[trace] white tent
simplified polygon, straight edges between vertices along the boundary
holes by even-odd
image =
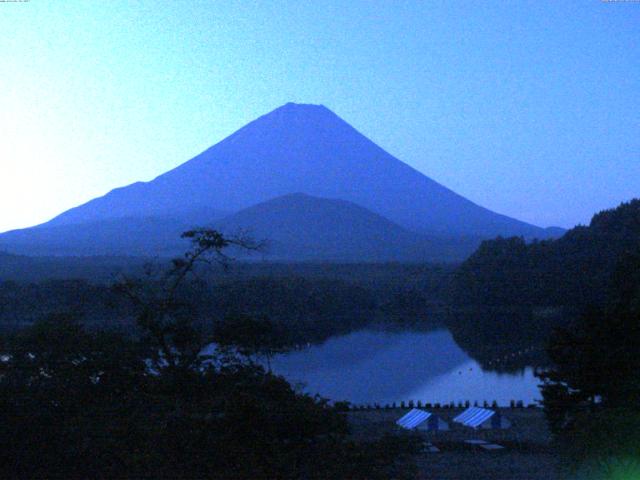
[[[430,431],[449,430],[449,425],[439,417],[430,412],[418,409],[413,409],[395,422],[397,425],[403,428],[412,430],[415,429],[425,431]]]
[[[493,410],[477,407],[470,407],[462,413],[454,418],[453,421],[474,429],[505,429],[510,427],[511,423],[507,418],[503,417],[500,413]]]

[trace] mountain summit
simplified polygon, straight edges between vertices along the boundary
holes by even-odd
[[[230,213],[273,198],[295,192],[301,192],[318,197],[348,200],[364,207],[410,230],[423,233],[448,235],[470,235],[488,237],[499,235],[522,235],[526,237],[547,237],[545,230],[490,211],[473,203],[434,181],[386,152],[324,106],[288,103],[255,120],[189,161],[147,183],[140,182],[116,190],[62,214],[48,224],[60,225],[122,217],[168,216],[199,209],[213,209]]]
[[[198,226],[239,225],[249,231],[254,230],[279,245],[278,258],[291,257],[292,250],[300,251],[294,258],[387,259],[411,258],[418,261],[465,258],[482,238],[513,235],[543,238],[555,233],[490,211],[473,203],[434,181],[386,152],[324,106],[288,103],[250,123],[194,158],[149,182],[140,182],[118,189],[70,210],[39,227],[0,234],[0,248],[14,253],[48,255],[94,255],[98,254],[171,255],[186,247],[178,238],[182,231]],[[345,246],[327,245],[333,237]],[[312,242],[309,232],[320,232]],[[389,244],[373,246],[372,242]]]

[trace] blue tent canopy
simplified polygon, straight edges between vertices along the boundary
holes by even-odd
[[[512,424],[510,422],[496,411],[479,407],[470,407],[462,413],[454,418],[453,421],[474,429],[481,428],[490,429],[488,428],[499,429],[509,428]]]
[[[428,411],[417,409],[413,409],[395,422],[400,427],[407,429],[415,429],[432,431],[439,430],[449,430],[449,425],[437,416]]]

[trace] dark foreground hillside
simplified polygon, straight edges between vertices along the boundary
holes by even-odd
[[[0,333],[0,470],[3,478],[84,478],[251,479],[259,478],[360,479],[412,478],[412,463],[408,457],[416,448],[410,438],[390,437],[369,441],[354,441],[349,435],[349,426],[337,407],[320,398],[301,393],[256,360],[292,346],[279,326],[267,318],[236,314],[224,317],[223,323],[204,330],[202,320],[213,321],[199,294],[211,290],[196,272],[196,264],[205,259],[217,261],[228,243],[217,231],[201,231],[192,233],[192,249],[162,270],[143,277],[121,277],[112,287],[69,280],[32,285],[3,282],[2,313],[12,316],[16,328]],[[95,324],[90,329],[77,318],[83,307],[100,305],[105,320],[117,321],[119,311],[129,318],[127,334]],[[34,315],[33,322],[26,322],[28,312]],[[300,289],[292,294],[300,301]]]

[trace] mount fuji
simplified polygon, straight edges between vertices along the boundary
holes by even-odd
[[[179,242],[169,242],[169,237],[190,226],[225,225],[224,217],[280,197],[296,202],[296,215],[287,215],[291,225],[277,227],[291,230],[308,228],[312,219],[305,219],[305,210],[299,208],[302,197],[289,194],[300,193],[319,199],[313,204],[314,212],[324,204],[335,216],[340,209],[329,200],[341,200],[340,207],[349,209],[352,215],[374,215],[382,221],[375,223],[382,238],[391,243],[402,236],[397,246],[406,245],[410,235],[414,245],[420,238],[439,239],[445,243],[455,239],[473,239],[474,245],[482,238],[517,235],[532,238],[546,238],[559,235],[558,229],[544,229],[491,211],[464,198],[389,154],[324,106],[288,103],[253,121],[192,159],[148,182],[139,182],[113,190],[106,195],[64,212],[45,224],[0,235],[0,249],[23,254],[87,255],[102,254],[168,254],[180,247]],[[349,224],[338,222],[335,226],[345,238],[350,236]],[[246,216],[244,230],[252,230],[251,215]],[[367,247],[362,244],[362,257],[368,258]],[[412,252],[425,252],[423,248],[412,248]],[[239,226],[236,220],[225,222]],[[270,236],[261,225],[260,231]],[[461,256],[468,254],[466,246]],[[276,204],[283,209],[282,200]]]

